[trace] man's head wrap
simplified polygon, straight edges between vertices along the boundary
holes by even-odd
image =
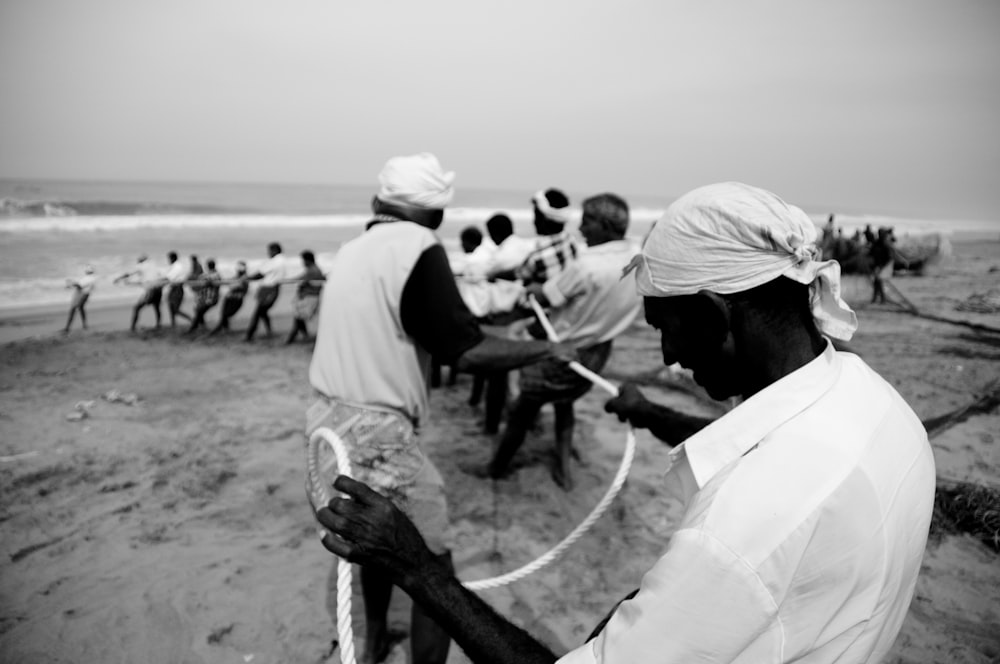
[[[639,295],[664,297],[694,294],[704,289],[722,295],[742,292],[769,282],[780,276],[811,286],[811,308],[818,328],[824,335],[848,341],[857,327],[857,317],[840,296],[840,265],[835,261],[819,261],[815,224],[802,210],[785,202],[770,192],[744,184],[731,182],[705,186],[691,191],[674,202],[654,225],[628,271],[635,268]]]
[[[541,190],[533,196],[532,201],[535,207],[545,218],[554,223],[564,225],[570,221],[570,209],[568,205],[560,208],[553,207],[546,196],[547,190]]]
[[[629,210],[626,202],[615,194],[601,194],[584,200],[582,207],[583,215],[593,218],[610,230],[623,236],[626,232],[629,224]]]
[[[381,189],[377,195],[378,199],[386,203],[426,209],[444,209],[452,201],[454,193],[453,184],[455,177],[454,171],[444,172],[434,154],[422,153],[414,155],[390,158],[379,175]]]

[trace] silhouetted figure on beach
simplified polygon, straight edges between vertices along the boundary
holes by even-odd
[[[874,244],[876,240],[876,236],[870,224],[867,224],[863,232],[863,235],[865,242],[869,247]]]
[[[76,313],[79,312],[83,329],[87,330],[87,321],[85,307],[87,301],[96,284],[96,278],[94,275],[94,268],[88,265],[84,271],[84,275],[77,279],[67,279],[66,284],[67,288],[73,288],[73,293],[67,321],[63,332],[68,334]]]
[[[871,303],[885,303],[886,299],[884,287],[884,280],[891,277],[893,268],[891,228],[879,228],[877,237],[870,250],[872,270],[873,293]]]

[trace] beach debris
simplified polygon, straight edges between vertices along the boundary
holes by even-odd
[[[66,415],[66,419],[69,421],[80,421],[90,417],[89,410],[94,407],[96,402],[92,400],[80,401],[76,403],[72,412]]]
[[[113,389],[101,395],[103,399],[111,403],[122,403],[126,405],[135,405],[139,400],[138,394],[132,393],[124,393],[117,389]]]
[[[1000,313],[1000,289],[992,289],[984,293],[976,293],[972,295],[964,301],[957,304],[955,308],[960,311],[965,311],[977,313],[990,314]]]

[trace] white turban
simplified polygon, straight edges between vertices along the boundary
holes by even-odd
[[[381,188],[377,196],[382,202],[426,209],[444,209],[452,201],[454,193],[453,184],[455,173],[443,171],[437,158],[432,153],[422,153],[414,155],[390,158],[379,175]]]
[[[571,219],[569,207],[559,208],[552,207],[545,195],[545,191],[543,190],[538,192],[533,196],[532,200],[535,206],[544,217],[553,222],[566,225]]]
[[[705,186],[691,191],[674,202],[654,225],[631,267],[636,267],[637,290],[640,295],[665,297],[693,294],[705,290],[724,295],[745,291],[783,276],[811,286],[811,307],[817,326],[822,333],[837,339],[849,340],[857,327],[857,317],[840,296],[840,265],[835,261],[818,261],[820,253],[816,245],[817,230],[811,219],[800,209],[785,202],[770,192],[744,184],[731,182]]]

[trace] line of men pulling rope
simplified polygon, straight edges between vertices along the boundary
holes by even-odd
[[[221,301],[222,305],[217,325],[209,331],[212,336],[230,328],[230,320],[241,308],[251,281],[261,281],[255,295],[255,306],[244,338],[251,342],[259,325],[263,323],[267,336],[272,334],[270,311],[278,297],[281,285],[297,284],[294,303],[294,321],[286,343],[293,343],[301,333],[308,339],[307,324],[316,314],[325,277],[316,263],[314,253],[308,250],[301,252],[303,271],[294,277],[278,243],[271,243],[268,247],[268,260],[253,273],[248,273],[245,261],[237,261],[235,277],[228,279],[221,278],[213,259],[208,259],[204,268],[193,254],[190,268],[185,267],[178,259],[176,252],[168,252],[168,267],[165,275],[150,262],[147,255],[139,255],[135,269],[116,277],[115,282],[142,286],[143,292],[133,307],[130,330],[136,330],[140,313],[146,307],[153,308],[157,328],[161,323],[160,306],[165,288],[171,327],[175,327],[178,317],[191,323],[186,333],[192,334],[206,326],[206,313]],[[196,295],[193,316],[181,309],[186,286]],[[221,286],[228,286],[224,295],[220,299]]]

